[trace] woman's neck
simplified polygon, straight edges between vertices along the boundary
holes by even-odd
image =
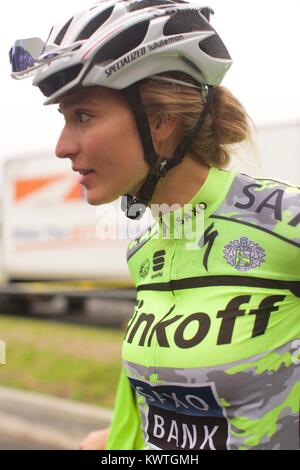
[[[197,162],[187,155],[181,164],[172,169],[165,177],[160,179],[154,192],[150,207],[153,215],[155,215],[157,211],[157,206],[163,204],[167,208],[162,212],[169,212],[174,204],[178,205],[182,207],[190,201],[199,190],[205,181],[209,173],[210,168]],[[167,207],[171,207],[168,211]]]

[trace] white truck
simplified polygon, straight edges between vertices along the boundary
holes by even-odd
[[[79,185],[79,176],[72,172],[69,162],[46,156],[11,159],[5,162],[3,180],[3,203],[2,222],[3,264],[4,276],[9,280],[98,280],[129,283],[130,279],[126,261],[126,250],[129,239],[145,226],[146,221],[130,221],[121,210],[120,199],[112,203],[97,207],[90,206],[85,200],[84,188]]]

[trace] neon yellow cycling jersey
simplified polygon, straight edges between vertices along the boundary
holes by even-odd
[[[129,322],[123,345],[123,370],[121,375],[107,449],[171,449],[176,450],[239,449],[299,449],[300,348],[300,188],[270,179],[254,178],[231,171],[217,169],[213,167],[203,185],[187,207],[158,217],[154,226],[128,245],[128,265],[137,290],[137,299],[134,313]],[[203,230],[196,230],[199,216],[203,216]],[[180,236],[188,223],[189,231]]]

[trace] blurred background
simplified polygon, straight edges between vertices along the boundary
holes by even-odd
[[[100,210],[87,205],[83,190],[72,173],[68,162],[57,162],[53,151],[64,121],[56,106],[44,107],[42,94],[31,86],[30,79],[18,82],[11,79],[8,52],[15,39],[36,36],[45,40],[53,24],[68,19],[71,13],[89,5],[91,1],[77,0],[53,0],[48,4],[34,0],[3,2],[0,22],[2,35],[0,47],[1,75],[0,79],[1,107],[0,190],[0,341],[6,342],[6,365],[0,366],[0,424],[0,448],[57,448],[61,442],[67,449],[95,425],[104,426],[109,422],[120,366],[122,337],[126,322],[133,310],[135,294],[126,263],[127,233],[131,238],[152,221],[148,218],[130,228],[118,201]],[[300,41],[299,25],[300,5],[298,0],[263,2],[256,0],[210,0],[209,5],[216,11],[211,22],[223,39],[235,62],[224,83],[244,105],[254,123],[253,134],[256,150],[249,146],[241,146],[232,158],[232,167],[249,174],[285,180],[300,186],[300,101],[298,48]],[[70,401],[70,416],[66,413],[67,402],[52,402],[49,397]],[[23,395],[14,395],[11,390],[22,391]],[[91,407],[81,411],[81,403]],[[58,431],[66,438],[57,439]]]

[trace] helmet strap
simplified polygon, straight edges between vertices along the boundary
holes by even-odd
[[[210,85],[208,88],[205,107],[199,118],[197,123],[193,130],[192,134],[184,138],[175,151],[172,159],[167,159],[157,154],[154,147],[149,123],[141,98],[137,83],[125,89],[124,92],[134,116],[144,151],[144,157],[150,168],[150,170],[145,181],[135,197],[129,194],[123,195],[121,206],[127,217],[134,220],[140,219],[145,212],[152,197],[158,182],[161,177],[165,177],[168,171],[180,164],[190,148],[197,134],[202,127],[208,114],[212,96],[212,88]]]

